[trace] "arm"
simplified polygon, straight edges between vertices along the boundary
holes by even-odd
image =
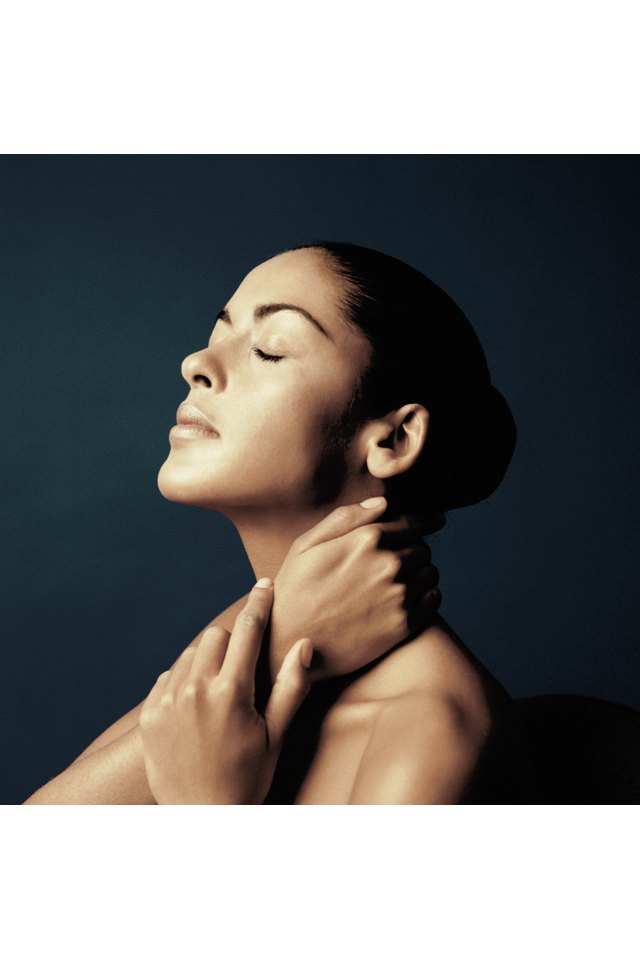
[[[155,800],[149,787],[145,769],[142,740],[138,726],[139,715],[145,703],[146,698],[116,721],[93,741],[66,769],[28,797],[23,804],[154,804]],[[245,600],[244,596],[220,614],[198,634],[189,646],[197,646],[202,635],[209,626],[233,624],[239,609],[244,606]]]
[[[23,804],[153,804],[155,801],[148,785],[145,769],[141,737],[137,725],[102,748],[98,748],[86,757],[77,759],[65,770],[46,784],[25,800]]]
[[[312,662],[311,679],[347,674],[370,662],[404,640],[417,624],[429,623],[440,603],[439,592],[432,589],[438,578],[438,571],[430,562],[432,553],[419,537],[421,528],[407,519],[375,523],[386,503],[383,499],[375,510],[356,505],[339,507],[294,542],[276,578],[275,600],[271,618],[269,651],[271,676],[275,678],[291,645],[302,636],[310,636],[320,661],[315,673]],[[28,798],[30,803],[92,803],[96,799],[83,800],[82,784],[92,783],[87,796],[100,795],[100,777],[103,770],[104,795],[113,803],[150,803],[142,780],[143,764],[135,731],[146,698],[93,741],[65,771]],[[208,626],[220,626],[230,632],[247,599],[246,594],[203,629],[190,646],[197,645]],[[115,778],[115,758],[124,764],[126,779]],[[115,790],[114,783],[130,783],[132,792]],[[69,787],[66,800],[48,798],[59,796],[66,783]],[[363,634],[362,620],[376,626]],[[82,764],[80,772],[72,769]]]
[[[463,710],[451,699],[441,695],[427,696],[413,694],[390,702],[380,711],[360,764],[348,804],[454,804],[458,802],[473,772],[485,739],[472,726]]]
[[[172,669],[160,675],[141,712],[139,725],[148,782],[157,804],[262,804],[271,786],[285,736],[292,720],[310,689],[309,669],[313,648],[309,638],[302,638],[290,648],[277,675],[264,709],[257,709],[255,701],[256,673],[273,598],[273,581],[262,577],[254,586],[245,609],[237,619],[232,633],[217,626],[205,632],[196,650],[186,649]]]
[[[123,734],[131,730],[137,726],[140,712],[146,701],[146,697],[128,712],[117,720],[97,737],[72,763],[75,763],[117,739]],[[204,627],[188,646],[193,648],[197,646],[205,630],[212,626],[222,626],[226,629],[231,630],[236,616],[246,602],[248,595],[245,595],[229,607]]]
[[[138,724],[140,713],[146,701],[146,697],[101,733],[79,755],[72,763],[76,763],[118,739],[124,734],[136,728]],[[185,649],[196,647],[205,631],[214,626],[220,626],[230,632],[232,631],[236,618],[247,602],[249,594],[245,594],[207,624]],[[284,651],[279,649],[274,671],[276,673],[284,657]],[[175,665],[176,660],[170,669]]]

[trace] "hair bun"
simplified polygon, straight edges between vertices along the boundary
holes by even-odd
[[[429,433],[424,453],[426,459],[438,465],[431,481],[445,510],[466,506],[480,502],[492,494],[502,481],[514,452],[516,441],[516,425],[511,411],[503,395],[490,382],[469,392],[438,399],[432,406]]]

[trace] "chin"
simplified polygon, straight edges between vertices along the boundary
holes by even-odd
[[[207,469],[201,465],[194,465],[170,455],[160,467],[156,479],[158,490],[164,498],[170,501],[212,510],[225,514],[246,510],[268,512],[275,509],[286,510],[317,506],[309,497],[309,490],[314,489],[313,476],[306,474],[290,478],[288,483],[283,483],[282,470],[277,476],[267,475],[270,464],[265,463],[253,464],[245,469],[245,473],[261,477],[263,483],[250,483],[247,475],[244,484],[238,483],[237,470],[233,464],[227,464],[223,470],[219,464]]]
[[[216,505],[202,502],[203,496],[202,485],[193,475],[191,471],[177,469],[175,465],[166,461],[161,467],[157,476],[157,487],[164,498],[170,501],[197,506],[211,506],[214,510]]]
[[[214,489],[212,483],[203,483],[202,477],[197,477],[190,471],[177,469],[175,465],[164,463],[157,474],[157,487],[162,496],[169,501],[219,512],[223,514],[237,505],[233,496],[236,492],[233,483],[230,487],[225,484],[225,490]]]

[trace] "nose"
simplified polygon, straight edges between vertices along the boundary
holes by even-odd
[[[207,348],[193,353],[184,358],[181,365],[181,374],[190,386],[203,383],[207,388],[215,387],[219,390],[223,389],[225,384],[224,374],[220,362],[211,349]]]

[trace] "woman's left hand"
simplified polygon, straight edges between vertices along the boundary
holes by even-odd
[[[301,659],[310,664],[313,648],[309,638],[304,638],[292,646],[282,664],[262,716],[255,708],[255,681],[256,665],[273,600],[273,583],[262,580],[254,587],[243,610],[236,619],[232,633],[217,626],[205,631],[197,647],[188,647],[170,670],[160,675],[146,700],[139,717],[139,726],[144,748],[144,759],[149,786],[158,804],[261,804],[269,792],[285,733],[311,687],[308,672]]]

